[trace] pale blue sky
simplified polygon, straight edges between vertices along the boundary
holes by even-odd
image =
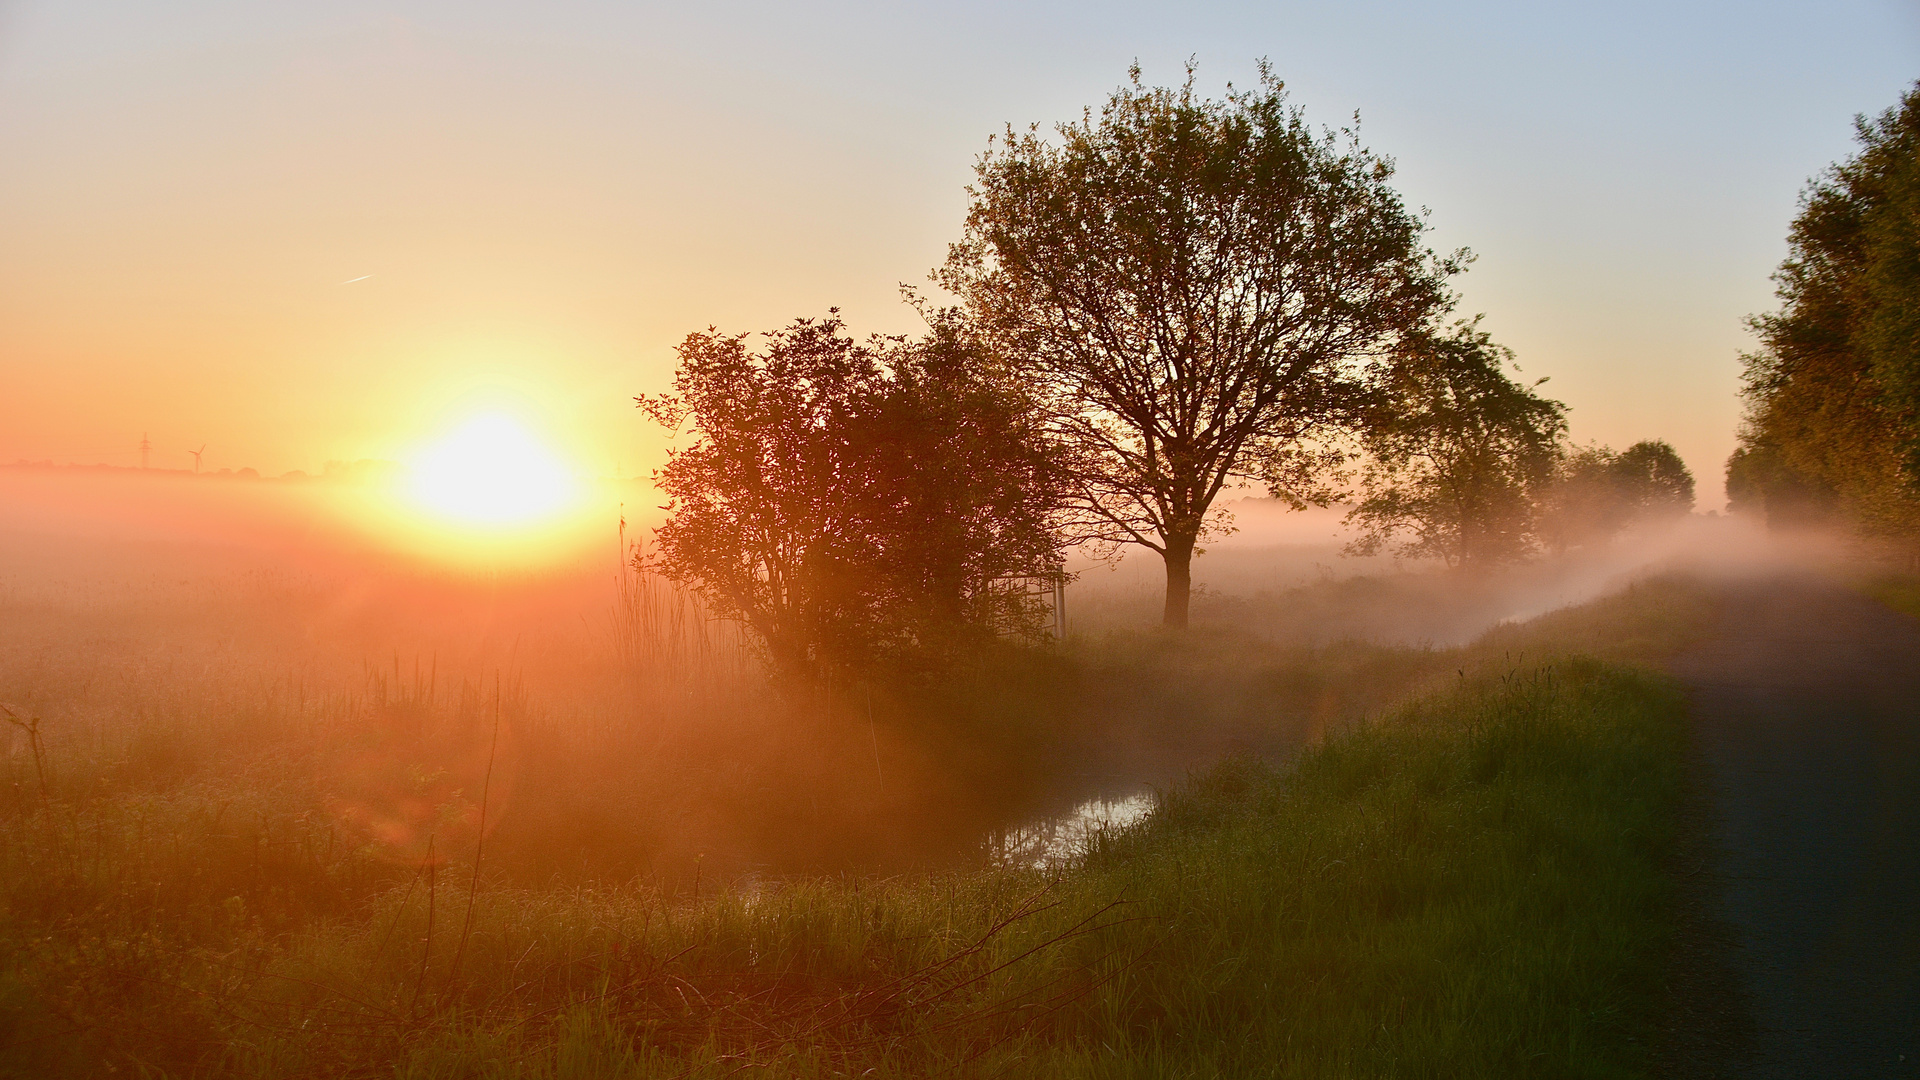
[[[274,470],[379,453],[475,394],[521,394],[584,460],[628,470],[654,451],[622,402],[665,379],[671,344],[693,328],[763,329],[837,303],[857,329],[909,330],[895,284],[920,281],[958,231],[972,159],[1004,122],[1058,121],[1102,100],[1137,57],[1150,81],[1173,82],[1193,55],[1204,89],[1252,79],[1256,57],[1268,57],[1313,121],[1337,125],[1359,110],[1367,143],[1398,160],[1400,190],[1432,211],[1435,247],[1471,246],[1480,259],[1461,284],[1469,308],[1572,408],[1575,437],[1618,445],[1663,436],[1680,446],[1713,506],[1734,430],[1743,316],[1766,308],[1796,196],[1808,177],[1849,151],[1852,114],[1886,108],[1920,73],[1920,12],[1910,3],[1515,4],[1275,3],[1270,5],[394,3],[24,2],[0,3],[0,354],[13,405],[0,404],[0,459],[77,454],[142,426],[227,447],[228,463]],[[372,274],[351,299],[337,282]]]

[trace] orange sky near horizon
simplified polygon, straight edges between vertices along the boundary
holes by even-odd
[[[250,54],[209,72],[183,60],[35,88],[51,113],[100,112],[131,104],[135,114],[113,117],[113,140],[28,130],[38,154],[10,168],[1,348],[8,358],[10,413],[2,456],[132,464],[129,449],[150,432],[156,465],[184,466],[189,450],[208,443],[206,465],[316,471],[328,459],[403,458],[409,446],[482,407],[508,410],[594,475],[644,472],[651,447],[629,397],[654,387],[673,340],[709,320],[736,321],[779,300],[704,289],[742,238],[706,235],[688,182],[543,119],[581,105],[550,85],[545,109],[514,108],[516,89],[502,74],[396,23],[353,37]]]
[[[201,0],[176,9],[91,1],[0,5],[0,458],[134,464],[145,433],[155,466],[187,468],[203,443],[206,468],[318,471],[328,460],[401,459],[481,411],[507,414],[585,476],[645,476],[663,450],[630,398],[666,385],[675,341],[697,329],[763,330],[838,304],[857,333],[915,330],[897,286],[921,282],[959,230],[972,159],[1003,122],[1058,121],[1100,101],[1136,56],[1163,83],[1194,53],[1210,93],[1268,54],[1314,122],[1335,123],[1362,107],[1368,143],[1398,160],[1409,202],[1432,207],[1435,247],[1473,246],[1481,260],[1462,283],[1467,304],[1572,411],[1575,436],[1620,445],[1651,436],[1674,440],[1701,479],[1702,508],[1719,505],[1720,464],[1732,445],[1742,315],[1765,309],[1799,183],[1847,149],[1849,113],[1885,107],[1920,69],[1916,24],[1897,3],[1855,0],[1845,32],[1879,29],[1851,65],[1789,5],[1762,6],[1766,33],[1723,34],[1714,18],[1667,16],[1650,38],[1492,2],[1442,24],[1413,5],[1217,5],[1181,16],[1143,5],[1090,25],[1077,4],[958,12],[842,4],[811,14],[750,2],[699,11],[568,1],[532,14],[499,4],[351,3],[304,15]],[[1464,40],[1505,66],[1468,73],[1443,53]],[[1789,79],[1773,61],[1792,47],[1814,51]],[[1790,81],[1742,108],[1762,75]]]

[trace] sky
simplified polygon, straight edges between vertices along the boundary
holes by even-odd
[[[1767,309],[1797,197],[1809,178],[1851,151],[1853,115],[1887,109],[1920,74],[1920,3],[1881,1],[1609,4],[1312,2],[1145,4],[434,2],[237,3],[207,0],[0,0],[0,458],[135,464],[144,433],[156,467],[187,468],[203,444],[205,468],[318,471],[329,459],[400,458],[478,413],[509,413],[586,475],[644,475],[663,451],[630,399],[667,386],[676,342],[697,329],[767,330],[836,305],[858,333],[916,330],[898,286],[923,283],[960,231],[973,162],[996,130],[1075,118],[1118,86],[1136,59],[1149,83],[1176,83],[1192,57],[1204,92],[1251,83],[1265,56],[1313,123],[1340,125],[1359,112],[1363,141],[1398,162],[1395,186],[1430,213],[1432,247],[1475,251],[1462,302],[1570,412],[1574,438],[1621,447],[1646,437],[1671,440],[1701,480],[1702,507],[1719,506],[1723,463],[1734,444],[1744,317]]]

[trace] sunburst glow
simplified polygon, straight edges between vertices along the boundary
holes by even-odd
[[[561,460],[512,419],[497,414],[474,417],[419,453],[410,463],[410,492],[416,503],[440,516],[468,523],[501,526],[531,525],[562,513],[579,498],[579,486]]]

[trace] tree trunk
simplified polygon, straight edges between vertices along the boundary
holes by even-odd
[[[1163,624],[1166,628],[1183,629],[1188,626],[1191,588],[1191,562],[1198,534],[1167,535],[1163,552],[1167,575]]]

